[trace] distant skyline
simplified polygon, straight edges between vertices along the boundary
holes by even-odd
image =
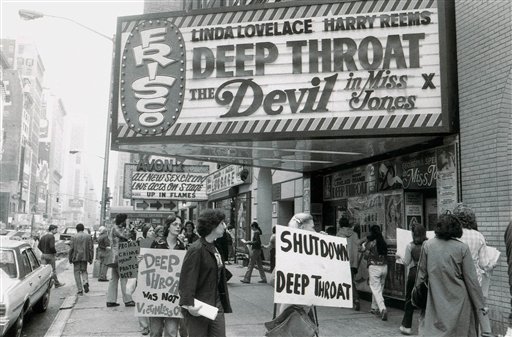
[[[34,10],[47,15],[60,16],[76,21],[107,36],[114,36],[118,17],[122,16],[143,14],[143,1],[107,1],[12,1],[0,0],[0,38],[11,39],[36,45],[45,69],[45,80],[43,86],[61,99],[66,110],[69,126],[73,123],[82,124],[85,130],[85,140],[84,155],[90,162],[89,168],[98,198],[100,198],[102,182],[103,162],[99,157],[104,157],[105,137],[113,47],[109,40],[67,20],[49,17],[28,21],[22,20],[18,14],[19,9]],[[116,158],[114,151],[111,156],[109,185],[113,184],[114,165],[111,160]]]

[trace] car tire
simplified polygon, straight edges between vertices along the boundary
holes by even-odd
[[[19,316],[13,325],[10,329],[7,335],[7,336],[12,337],[21,337],[24,323],[24,319],[25,311],[23,308]]]
[[[41,313],[46,311],[48,307],[50,299],[51,285],[50,287],[49,285],[47,290],[36,304],[34,305],[33,310],[38,313]]]

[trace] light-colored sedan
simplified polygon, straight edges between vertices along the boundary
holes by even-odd
[[[41,265],[30,245],[26,242],[0,238],[0,332],[2,336],[9,334],[18,337],[22,335],[22,331],[25,314],[32,309],[36,312],[43,312],[47,309],[50,298],[50,291],[53,284],[52,276],[52,269],[50,265]]]

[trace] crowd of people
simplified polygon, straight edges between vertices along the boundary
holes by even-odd
[[[225,216],[220,210],[208,209],[199,214],[196,225],[191,221],[184,222],[180,216],[171,214],[162,225],[145,224],[140,227],[142,235],[137,238],[126,214],[118,214],[110,231],[103,227],[98,230],[96,257],[100,262],[98,281],[109,282],[106,300],[106,307],[118,307],[118,289],[120,284],[122,297],[125,307],[136,306],[127,286],[127,279],[120,277],[117,266],[119,243],[138,240],[141,247],[161,249],[186,250],[179,282],[180,304],[184,318],[162,317],[140,317],[139,321],[143,335],[159,336],[226,336],[225,313],[231,313],[227,281],[231,275],[225,266],[234,255],[232,247],[234,236],[225,222]],[[484,236],[479,232],[475,214],[469,207],[461,205],[452,211],[440,216],[435,227],[435,237],[428,241],[425,227],[417,222],[410,227],[411,241],[406,247],[404,256],[396,256],[406,267],[406,289],[403,319],[398,330],[405,335],[412,334],[413,313],[417,309],[419,323],[418,334],[422,336],[492,336],[487,304],[490,276],[496,263],[489,254]],[[338,222],[338,232],[326,227],[326,233],[347,239],[352,284],[353,310],[360,311],[360,299],[355,284],[356,275],[361,268],[367,268],[369,286],[372,295],[371,312],[384,321],[388,320],[388,312],[383,294],[388,268],[388,245],[382,234],[382,228],[377,225],[370,226],[368,235],[363,237],[356,226],[343,216]],[[91,236],[84,233],[84,224],[77,224],[77,234],[70,241],[69,262],[73,264],[75,280],[78,296],[90,291],[86,266],[93,262],[94,254]],[[264,247],[270,250],[271,273],[275,267],[275,225],[267,245],[261,242],[262,230],[257,222],[252,222],[250,241],[243,240],[249,251],[248,268],[241,282],[250,283],[254,266],[258,268],[262,284],[268,282],[262,263]],[[52,265],[56,287],[62,286],[55,272],[54,241],[56,226],[50,226],[48,232],[39,242],[43,263]],[[307,213],[297,213],[290,220],[287,226],[310,231],[318,231],[312,216]],[[193,299],[200,300],[217,308],[219,313],[213,321],[199,315],[200,308]],[[512,221],[505,235],[508,262],[512,257]],[[290,305],[281,305],[274,309],[276,316],[283,313]],[[423,283],[428,285],[426,293],[422,295],[419,288]],[[418,296],[425,296],[423,305],[419,304]],[[107,268],[111,268],[111,278],[107,279]],[[303,306],[303,310],[310,313],[311,307]]]

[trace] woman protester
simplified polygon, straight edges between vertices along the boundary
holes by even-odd
[[[226,278],[226,270],[223,260],[213,242],[223,235],[226,228],[224,212],[214,209],[206,209],[199,215],[197,229],[200,239],[193,243],[187,251],[182,266],[179,284],[180,304],[183,309],[184,321],[189,336],[200,337],[206,336],[213,337],[226,337],[225,313],[232,313]],[[194,299],[218,308],[216,319],[211,320],[198,314],[201,306],[194,303]]]
[[[418,263],[423,243],[427,240],[426,231],[423,225],[416,223],[411,229],[413,239],[406,247],[405,256],[403,257],[397,255],[397,258],[403,259],[404,264],[408,269],[408,274],[406,286],[406,295],[404,309],[404,314],[400,328],[401,333],[405,335],[410,335],[411,333],[412,321],[414,310],[411,299],[411,293],[414,286],[417,273],[417,263]]]
[[[257,222],[253,222],[251,225],[252,235],[252,240],[245,243],[251,247],[250,252],[249,263],[248,268],[243,279],[240,281],[243,283],[250,283],[251,278],[253,269],[256,264],[260,274],[261,279],[258,283],[267,283],[266,275],[263,268],[262,259],[262,245],[260,236],[262,232]]]
[[[468,245],[458,240],[462,235],[462,227],[456,216],[448,213],[440,216],[435,228],[435,238],[428,240],[423,244],[417,269],[417,276],[414,288],[419,288],[424,281],[428,283],[426,306],[421,315],[419,331],[420,336],[467,336],[472,337],[477,336],[479,320],[483,331],[482,336],[492,336],[491,332],[488,311],[484,304],[484,299],[475,268]]]
[[[370,226],[370,233],[367,237],[365,246],[363,250],[367,258],[368,263],[369,283],[372,295],[371,313],[379,315],[383,321],[387,321],[387,309],[384,302],[383,293],[386,277],[388,272],[387,259],[387,244],[382,235],[381,228],[377,225]]]
[[[185,231],[183,232],[185,241],[187,245],[187,246],[193,243],[199,239],[199,237],[195,232],[195,226],[193,222],[189,220],[190,221],[186,221],[184,227]]]
[[[118,270],[118,265],[119,243],[131,241],[130,234],[127,230],[126,227],[127,214],[121,213],[116,215],[115,220],[115,224],[112,228],[110,242],[111,240],[112,260],[108,261],[108,266],[111,267],[111,278],[108,285],[106,307],[115,307],[120,305],[117,303],[118,285],[120,283],[123,300],[126,306],[129,307],[135,306],[135,302],[133,301],[132,296],[128,293],[126,288],[127,280],[126,278],[120,278]]]
[[[150,248],[155,249],[162,249],[185,250],[186,248],[183,242],[178,239],[182,224],[182,218],[174,214],[169,215],[166,220],[165,227],[164,240],[157,239],[153,241]],[[163,336],[176,337],[178,333],[178,327],[180,327],[180,337],[186,337],[187,335],[182,323],[183,323],[179,318],[169,317],[149,317],[149,329],[151,337],[161,337]]]

